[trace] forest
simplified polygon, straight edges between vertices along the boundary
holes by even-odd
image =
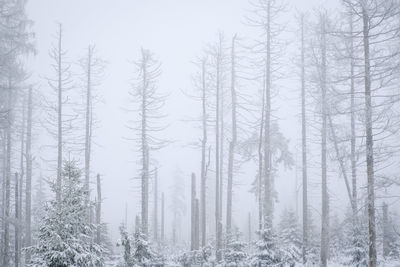
[[[123,267],[200,266],[204,267],[319,266],[400,266],[400,13],[400,0],[186,0],[114,0],[0,0],[0,267]]]

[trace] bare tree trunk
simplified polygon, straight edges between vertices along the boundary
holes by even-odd
[[[101,242],[101,212],[102,200],[101,189],[101,185],[100,174],[97,174],[97,199],[96,218],[96,222],[97,230],[96,234],[97,244],[100,244]]]
[[[222,51],[221,44],[221,40],[220,40],[217,57],[216,76],[216,123],[215,127],[216,131],[215,142],[216,142],[215,147],[215,158],[216,161],[215,165],[216,181],[215,191],[216,189],[215,208],[215,213],[216,225],[215,223],[216,231],[216,255],[217,261],[221,261],[221,242],[222,244],[220,229],[220,178],[221,180],[220,173],[220,114],[220,100],[221,88],[220,88],[221,56]]]
[[[192,251],[195,250],[195,244],[196,234],[195,230],[196,218],[196,205],[196,178],[194,173],[192,173],[191,178],[191,249]]]
[[[161,241],[164,242],[165,238],[165,228],[164,228],[165,223],[164,219],[165,221],[164,214],[165,210],[163,209],[165,209],[164,196],[164,192],[162,192],[161,201]]]
[[[233,183],[234,161],[234,157],[235,149],[237,138],[236,111],[237,107],[236,106],[236,90],[235,86],[236,78],[236,69],[235,62],[236,58],[235,51],[235,47],[236,35],[234,35],[232,39],[231,64],[231,98],[232,104],[231,102],[232,108],[232,139],[229,145],[229,151],[228,172],[227,195],[227,212],[226,225],[226,229],[228,236],[231,234],[232,218],[232,199]]]
[[[370,56],[369,33],[369,17],[367,12],[363,6],[362,10],[363,28],[364,63],[365,65],[364,81],[365,85],[365,116],[366,138],[366,153],[368,189],[368,211],[369,233],[369,267],[376,267],[377,262],[376,247],[375,213],[375,203],[374,180],[374,168],[373,145],[372,122],[372,114],[371,91],[370,64]]]
[[[252,233],[251,218],[251,214],[249,211],[248,216],[248,242],[251,243],[252,239]]]
[[[272,199],[271,176],[271,169],[270,162],[271,164],[270,145],[270,127],[271,105],[271,28],[271,13],[271,4],[269,0],[267,4],[266,39],[266,80],[266,100],[265,113],[264,144],[264,170],[265,174],[264,187],[264,204],[265,202],[264,211],[264,223],[267,229],[272,227],[272,205],[273,199]]]
[[[63,101],[62,97],[63,97],[62,93],[63,89],[62,82],[63,84],[62,69],[62,26],[63,25],[59,24],[58,40],[57,59],[58,83],[58,87],[57,94],[58,92],[57,121],[58,131],[57,136],[58,140],[57,149],[58,149],[57,156],[57,166],[56,199],[59,204],[61,200],[62,171],[62,155],[63,131],[62,127]]]
[[[1,133],[2,137],[2,156],[3,154],[2,161],[2,180],[1,197],[2,207],[1,214],[2,220],[1,229],[2,233],[4,233],[5,225],[5,196],[6,180],[7,172],[6,174],[7,164],[7,156],[6,158],[7,150],[7,134],[5,129],[3,129]],[[0,252],[1,260],[3,260],[4,252],[4,239],[2,235],[1,240],[1,244],[0,242],[1,247]]]
[[[201,96],[202,102],[202,128],[203,132],[202,145],[201,168],[201,190],[200,194],[201,210],[201,244],[203,248],[206,244],[206,179],[207,175],[206,170],[206,156],[207,134],[207,120],[206,97],[206,61],[204,58],[202,61],[202,98]]]
[[[85,189],[87,193],[85,200],[85,207],[87,208],[87,212],[89,212],[90,200],[90,171],[91,149],[92,123],[92,80],[91,82],[92,76],[92,65],[93,47],[89,46],[88,48],[86,78],[87,78],[86,91],[86,103],[85,126],[85,167],[84,165],[85,173]]]
[[[32,144],[32,115],[33,111],[32,88],[31,86],[28,93],[28,100],[27,121],[26,144],[26,183],[25,194],[26,192],[25,199],[26,202],[25,207],[25,227],[26,231],[24,239],[26,247],[30,247],[32,242],[31,233],[31,209],[32,203],[31,205],[32,193],[32,154],[31,150]],[[30,262],[30,252],[26,250],[26,262]]]
[[[264,178],[263,171],[263,135],[264,127],[265,105],[265,96],[266,90],[265,71],[264,73],[263,87],[262,94],[262,101],[261,112],[260,127],[258,145],[258,225],[258,230],[261,230],[263,226],[263,176]]]
[[[18,233],[19,233],[15,238],[19,238],[18,242],[19,246],[17,252],[18,250],[18,256],[21,263],[21,248],[23,247],[22,238],[22,204],[23,182],[25,174],[25,168],[26,166],[24,161],[26,156],[26,152],[25,151],[26,147],[25,142],[25,137],[26,115],[26,105],[27,107],[26,99],[26,95],[25,93],[23,94],[22,105],[21,135],[20,146],[20,169],[18,193],[18,209],[19,213],[18,220],[18,228],[19,226]]]
[[[326,19],[325,15],[321,15],[320,21],[321,25],[321,81],[321,115],[322,119],[321,138],[321,170],[322,184],[321,182],[322,190],[322,218],[321,222],[322,226],[321,231],[321,262],[322,266],[327,266],[328,248],[328,223],[328,202],[327,179],[327,158],[326,160],[327,152],[327,122],[326,83],[326,28]]]
[[[355,119],[355,91],[354,70],[355,66],[354,51],[354,40],[351,34],[350,47],[350,88],[350,108],[351,130],[351,155],[350,153],[351,163],[352,185],[353,217],[356,217],[358,207],[357,202],[357,184],[356,163],[357,165],[356,158],[356,142]],[[350,33],[353,33],[353,18],[351,14],[349,21],[350,29]]]
[[[154,240],[157,244],[159,240],[158,235],[158,170],[156,167],[155,171],[154,184],[154,220],[153,225],[154,229],[153,230]]]
[[[149,180],[149,152],[147,136],[147,107],[146,109],[147,103],[147,67],[146,63],[142,64],[143,78],[142,91],[143,89],[142,96],[142,109],[141,107],[142,115],[141,136],[142,148],[141,146],[142,154],[142,179],[141,184],[142,190],[141,217],[142,229],[141,229],[143,233],[147,239],[148,233],[148,202]],[[143,62],[146,62],[146,56],[142,50]]]
[[[3,266],[8,266],[9,262],[9,248],[10,244],[9,235],[10,211],[10,193],[11,187],[10,183],[11,179],[11,157],[12,139],[11,135],[12,129],[13,116],[12,99],[13,101],[12,95],[12,91],[11,82],[9,79],[8,90],[8,103],[9,107],[8,108],[6,132],[6,164],[5,197],[5,203],[4,226],[4,241],[3,246],[4,244],[3,257]]]
[[[18,267],[20,262],[21,255],[20,244],[20,217],[19,196],[19,180],[18,173],[15,173],[15,235],[14,239],[15,245],[14,261],[15,267]]]
[[[306,106],[305,77],[305,51],[304,28],[304,14],[301,14],[301,107],[302,129],[302,182],[303,198],[302,203],[303,215],[303,244],[302,249],[303,265],[307,262],[308,236],[308,188],[307,165],[307,143],[306,120]]]
[[[200,224],[199,217],[200,213],[199,208],[199,200],[197,197],[195,200],[195,216],[194,221],[195,225],[194,230],[195,234],[194,235],[194,250],[199,250],[200,238]]]
[[[390,237],[388,219],[388,207],[387,203],[384,202],[382,206],[383,218],[383,237],[382,241],[383,249],[383,255],[385,259],[389,254],[390,250],[389,245],[389,239]]]

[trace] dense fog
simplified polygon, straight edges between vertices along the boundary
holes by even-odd
[[[117,1],[96,0],[0,0],[0,266],[364,266],[398,266],[400,262],[399,186],[400,148],[399,136],[400,116],[400,2],[396,0],[340,0],[328,1],[306,0],[219,0]]]

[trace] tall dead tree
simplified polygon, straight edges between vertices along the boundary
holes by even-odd
[[[139,106],[136,111],[139,115],[138,123],[139,127],[134,127],[132,129],[139,129],[139,135],[136,139],[139,144],[141,155],[141,220],[142,226],[141,230],[146,237],[148,237],[149,200],[149,180],[150,150],[159,149],[167,143],[165,141],[156,137],[155,133],[164,129],[160,122],[164,116],[161,112],[166,97],[158,93],[157,86],[157,81],[161,73],[160,64],[149,50],[141,49],[141,58],[134,63],[136,68],[136,75],[134,83],[134,90],[131,94],[134,102],[135,100]]]
[[[63,158],[62,160],[63,138],[63,131],[62,127],[63,123],[63,63],[62,58],[64,53],[62,49],[62,26],[63,25],[59,24],[58,37],[57,36],[58,45],[53,51],[52,57],[56,61],[57,83],[56,87],[57,93],[57,154],[57,177],[56,184],[57,188],[56,193],[56,198],[59,203],[61,200],[62,172],[62,164]]]
[[[302,255],[304,265],[307,261],[308,235],[308,188],[307,165],[307,133],[306,124],[307,126],[306,117],[306,99],[305,76],[305,52],[304,23],[304,14],[300,14],[301,32],[301,60],[300,64],[301,72],[301,112],[302,134],[302,206],[303,232]]]
[[[207,61],[204,57],[201,62],[201,94],[202,116],[202,134],[203,134],[201,143],[201,180],[200,197],[201,215],[200,213],[201,221],[201,244],[203,248],[206,244],[206,181],[207,175],[206,166],[206,162],[207,130],[207,98],[206,91],[207,93],[206,73],[207,75],[206,66]]]
[[[72,114],[68,108],[70,104],[70,96],[66,94],[72,89],[72,83],[70,70],[71,66],[67,61],[67,53],[63,46],[63,27],[59,23],[55,38],[55,42],[49,52],[50,57],[52,61],[51,65],[53,73],[53,77],[48,77],[47,80],[48,84],[54,95],[54,99],[45,99],[47,103],[45,107],[47,114],[46,121],[42,124],[48,130],[50,135],[56,139],[55,149],[57,150],[56,171],[56,198],[57,202],[61,202],[61,197],[60,192],[62,184],[62,165],[64,154],[64,148],[67,142],[71,141],[65,137],[72,129],[72,121],[76,118],[75,114]]]
[[[375,171],[383,171],[380,167],[375,169],[375,165],[383,162],[387,163],[393,156],[392,151],[386,152],[374,153],[375,142],[378,147],[391,136],[394,129],[398,129],[398,123],[391,119],[393,107],[394,103],[398,102],[397,81],[394,70],[397,70],[399,66],[399,58],[400,50],[398,46],[399,29],[398,18],[400,7],[397,1],[392,0],[386,1],[345,0],[343,1],[347,8],[351,9],[357,23],[353,26],[352,38],[355,38],[354,44],[361,44],[357,47],[362,51],[362,57],[352,57],[356,60],[355,65],[362,66],[364,111],[363,117],[363,121],[365,129],[365,148],[367,181],[369,249],[369,266],[377,266],[375,207]]]
[[[232,220],[232,205],[233,183],[234,165],[235,161],[234,157],[235,153],[235,148],[237,140],[237,121],[236,117],[237,107],[236,84],[236,63],[235,44],[237,36],[235,34],[232,39],[231,50],[231,98],[232,120],[232,138],[229,144],[228,174],[227,191],[227,206],[226,227],[226,231],[229,236],[231,234]]]
[[[85,189],[88,193],[85,199],[85,205],[87,208],[89,216],[90,196],[90,186],[91,164],[92,146],[93,140],[93,134],[95,123],[95,118],[94,109],[97,97],[95,90],[95,87],[99,85],[104,74],[105,62],[96,56],[96,50],[94,45],[89,45],[87,49],[87,55],[79,61],[83,74],[82,79],[85,103],[85,129],[84,152],[84,161]]]
[[[280,53],[281,55],[284,45],[280,40],[279,36],[284,30],[284,26],[281,22],[281,16],[285,9],[285,5],[282,1],[268,0],[256,0],[252,2],[254,16],[248,18],[248,23],[260,29],[262,38],[261,40],[257,40],[257,42],[253,49],[260,59],[258,63],[262,67],[264,74],[264,96],[265,98],[263,111],[263,139],[262,144],[263,148],[263,168],[262,172],[263,192],[263,227],[267,229],[272,229],[274,194],[274,181],[272,173],[274,166],[272,166],[271,137],[272,114],[271,99],[274,82],[280,77],[277,70],[279,67]]]
[[[90,197],[90,170],[91,148],[92,126],[92,67],[93,47],[89,46],[88,48],[86,72],[87,76],[86,93],[86,100],[85,123],[85,168],[84,166],[85,172],[85,189],[87,193],[85,200],[85,205],[89,213]]]
[[[27,116],[26,146],[25,150],[26,154],[25,156],[26,164],[26,176],[25,199],[25,229],[24,244],[26,247],[30,247],[32,242],[31,224],[32,222],[32,163],[33,159],[32,154],[32,126],[33,104],[32,87],[30,87],[28,93]],[[30,262],[30,252],[26,250],[26,262]]]
[[[222,257],[221,253],[222,243],[222,236],[221,195],[221,162],[221,153],[222,153],[220,144],[221,128],[220,122],[221,116],[221,104],[222,84],[223,50],[223,37],[220,33],[218,43],[215,49],[215,54],[214,52],[215,60],[215,102],[216,106],[215,113],[215,174],[216,172],[215,189],[216,194],[215,201],[215,216],[216,238],[216,253],[217,261],[220,261]]]
[[[320,77],[319,76],[321,99],[321,119],[322,123],[321,128],[321,180],[322,202],[321,229],[321,254],[320,254],[322,266],[327,266],[328,250],[329,221],[328,206],[327,172],[327,95],[327,72],[326,37],[326,30],[327,18],[325,13],[321,13],[319,18],[319,22],[320,32],[319,31],[320,58],[321,62],[319,67]]]

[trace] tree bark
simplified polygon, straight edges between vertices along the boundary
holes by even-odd
[[[206,156],[207,134],[207,125],[206,92],[206,61],[204,58],[202,61],[202,98],[201,96],[202,102],[202,127],[203,133],[202,144],[201,167],[201,191],[200,195],[201,207],[201,244],[203,248],[206,244],[206,179],[207,175],[206,170]]]
[[[192,251],[196,249],[195,243],[196,241],[196,231],[195,227],[196,223],[196,178],[194,173],[192,173],[191,178],[191,249]]]
[[[63,105],[63,93],[62,95],[63,88],[62,84],[63,80],[62,73],[62,26],[63,25],[59,24],[58,40],[57,57],[58,84],[58,88],[57,92],[58,94],[57,127],[57,132],[58,130],[57,137],[58,141],[57,148],[57,166],[56,197],[57,202],[60,203],[61,199],[62,172],[62,157],[63,131],[62,127],[63,121],[62,123]]]
[[[96,222],[97,230],[96,234],[97,244],[100,244],[101,242],[101,212],[102,202],[101,185],[100,174],[97,174],[97,199],[96,218]]]
[[[18,267],[20,262],[21,257],[20,242],[20,219],[21,219],[20,215],[19,194],[19,180],[18,173],[15,173],[15,224],[15,235],[14,240],[15,244],[14,251],[15,249],[14,257],[14,261],[15,267]]]
[[[369,16],[365,8],[362,6],[363,35],[364,61],[365,67],[364,71],[365,101],[365,117],[366,139],[366,154],[367,172],[368,204],[368,214],[369,236],[369,267],[376,267],[377,263],[376,246],[375,214],[374,169],[373,143],[372,122],[371,80],[370,75],[370,55],[369,32]]]
[[[323,267],[327,266],[328,248],[328,223],[329,225],[328,216],[328,202],[327,179],[327,116],[326,89],[327,91],[326,71],[327,73],[326,66],[326,19],[325,15],[321,15],[320,21],[321,31],[321,78],[321,115],[322,119],[321,138],[321,173],[322,181],[321,185],[322,195],[322,218],[321,222],[322,226],[321,233],[321,263]]]
[[[25,199],[25,229],[26,231],[24,239],[25,241],[25,247],[30,247],[32,242],[31,233],[31,209],[32,205],[31,201],[32,197],[32,150],[31,152],[32,146],[32,116],[33,110],[32,87],[29,88],[28,97],[27,124],[26,141],[26,176]],[[30,262],[31,255],[29,251],[26,251],[26,262]]]
[[[304,28],[304,13],[301,16],[301,109],[302,131],[302,193],[303,198],[302,201],[302,205],[303,213],[302,211],[303,227],[303,238],[302,255],[304,265],[307,261],[308,237],[308,188],[307,165],[307,146],[306,115],[306,107],[305,76],[305,51]]]
[[[237,101],[236,96],[236,90],[235,86],[236,78],[236,72],[235,59],[236,61],[235,49],[236,35],[234,35],[232,39],[231,64],[231,88],[232,122],[232,139],[229,145],[228,173],[227,192],[227,212],[226,225],[226,229],[228,236],[231,234],[232,220],[232,201],[233,181],[234,163],[234,159],[235,149],[237,138],[237,130],[236,113],[237,109],[236,104]]]
[[[159,240],[158,235],[158,170],[156,167],[155,171],[154,184],[154,215],[153,230],[154,240],[157,244]]]
[[[161,240],[163,243],[165,239],[164,224],[165,224],[164,219],[165,219],[164,216],[165,209],[164,196],[164,192],[162,192],[161,201]]]
[[[6,164],[5,197],[5,202],[4,225],[4,234],[3,243],[4,247],[3,254],[3,266],[8,266],[9,262],[9,250],[10,242],[9,238],[10,208],[10,193],[11,187],[10,183],[11,179],[11,162],[12,134],[13,111],[12,102],[13,99],[12,94],[12,90],[11,81],[9,77],[8,86],[8,107],[6,129]]]
[[[220,39],[217,56],[216,77],[216,122],[215,127],[216,131],[215,142],[216,142],[215,147],[215,159],[216,163],[215,164],[216,182],[215,191],[216,189],[215,208],[215,219],[216,225],[215,223],[216,231],[216,255],[217,261],[221,261],[221,243],[222,243],[220,231],[220,178],[221,180],[220,173],[220,98],[221,90],[220,85],[221,59],[222,55],[221,41]]]
[[[385,259],[389,254],[390,250],[389,245],[389,239],[390,237],[388,219],[388,207],[387,203],[383,203],[382,208],[383,216],[383,237],[382,241],[383,249],[383,255]]]
[[[142,192],[141,215],[142,231],[147,239],[148,233],[148,201],[149,179],[149,152],[147,136],[147,83],[147,59],[144,51],[142,51],[142,70],[143,74],[142,93],[142,115],[141,136],[142,148],[141,146],[142,154],[142,177],[141,184]]]
[[[200,216],[199,209],[199,200],[197,197],[195,200],[195,230],[194,228],[195,233],[194,238],[195,236],[194,249],[195,250],[199,250],[199,246],[200,242],[199,243],[200,231],[200,225],[199,214]]]
[[[271,172],[270,137],[270,127],[271,105],[271,24],[271,4],[268,0],[267,7],[266,30],[266,70],[265,77],[266,87],[265,85],[266,93],[266,102],[264,120],[265,118],[264,133],[264,195],[264,220],[265,228],[272,228],[272,200],[271,176]]]
[[[89,212],[90,200],[90,171],[91,149],[92,123],[92,84],[91,80],[92,70],[92,65],[93,47],[89,46],[88,48],[86,78],[87,78],[86,89],[86,94],[85,129],[85,167],[84,165],[85,173],[85,189],[87,193],[85,200],[85,207],[87,208],[87,212]]]

